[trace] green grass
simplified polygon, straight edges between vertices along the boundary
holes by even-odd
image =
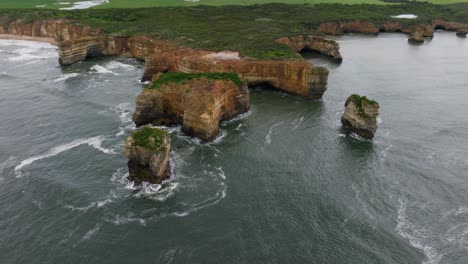
[[[242,84],[242,82],[236,73],[191,73],[173,72],[169,72],[160,76],[148,89],[156,89],[166,84],[173,83],[183,83],[189,80],[196,79],[200,79],[204,78],[212,80],[227,80],[231,81],[240,87]]]
[[[133,143],[134,146],[137,146],[157,152],[161,151],[163,146],[164,141],[168,134],[167,132],[161,129],[155,128],[145,127],[132,133]]]
[[[221,51],[225,50],[238,51],[244,56],[262,59],[281,59],[298,60],[302,58],[287,46],[275,42],[275,38],[305,34],[320,34],[317,29],[321,22],[343,22],[357,20],[369,21],[378,24],[384,21],[399,21],[404,24],[428,23],[434,19],[443,19],[468,23],[468,4],[446,5],[436,5],[421,3],[411,4],[373,5],[345,5],[339,4],[297,5],[275,4],[244,6],[205,6],[183,7],[161,7],[130,9],[93,9],[70,11],[35,9],[0,9],[0,24],[7,24],[13,20],[20,19],[27,21],[46,19],[65,18],[71,19],[77,23],[103,29],[107,33],[123,36],[134,35],[156,35],[166,39],[177,41],[184,46],[193,48],[216,51]],[[409,13],[418,15],[418,19],[394,19],[390,16]]]
[[[185,6],[208,5],[213,5],[217,6],[226,5],[248,5],[274,3],[299,4],[318,4],[322,3],[333,4],[337,3],[346,4],[385,4],[384,1],[378,0],[200,0],[197,2],[189,2],[182,0],[110,0],[110,4],[101,5],[92,8],[131,8],[150,7],[173,6]],[[73,2],[86,1],[84,0],[0,0],[0,8],[34,8],[38,6],[46,6],[40,8],[56,9],[64,7],[70,7],[72,4],[65,5],[57,3],[64,2]],[[447,4],[468,2],[468,0],[417,0],[421,2],[430,2],[436,4]]]
[[[370,117],[365,113],[364,108],[364,107],[374,105],[380,105],[375,101],[370,99],[365,96],[361,96],[357,94],[352,94],[351,97],[351,101],[355,104],[359,114],[362,117]]]

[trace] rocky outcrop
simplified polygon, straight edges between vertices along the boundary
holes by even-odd
[[[424,41],[424,32],[422,30],[416,29],[409,34],[408,41],[412,43],[423,43]]]
[[[199,74],[167,73],[160,76],[150,87],[146,89],[137,97],[136,108],[133,119],[137,126],[148,124],[159,125],[167,125],[182,124],[182,131],[188,135],[200,138],[204,141],[210,141],[218,135],[219,131],[219,122],[231,119],[240,114],[247,112],[250,107],[250,100],[248,88],[235,74],[222,73],[208,74]]]
[[[157,37],[137,36],[113,36],[106,34],[98,29],[93,29],[87,26],[76,25],[69,21],[63,19],[61,20],[43,20],[31,22],[27,22],[19,20],[0,27],[0,34],[12,35],[20,37],[26,36],[53,43],[58,44],[59,60],[60,65],[68,65],[82,61],[89,57],[108,55],[119,55],[128,56],[143,60],[151,54],[158,51],[174,49],[178,45],[172,41],[163,40]]]
[[[353,132],[362,137],[366,139],[373,139],[377,128],[377,117],[379,113],[379,105],[377,102],[370,100],[364,96],[353,94],[346,100],[345,105],[345,111],[341,117],[341,121],[344,127],[349,129]]]
[[[335,41],[316,36],[308,35],[301,35],[303,36],[285,37],[279,38],[275,41],[278,43],[284,44],[288,46],[297,52],[306,51],[314,51],[324,55],[332,58],[337,61],[342,61],[342,57],[339,50],[339,44]]]
[[[154,184],[159,184],[166,178],[170,177],[170,164],[169,162],[171,146],[171,140],[169,134],[161,129],[145,127],[132,133],[125,142],[124,147],[124,153],[128,159],[129,180],[133,181],[138,184],[144,182],[148,182]]]
[[[432,23],[432,27],[435,29],[440,29],[448,31],[457,31],[466,27],[466,24],[461,23],[457,22],[441,20],[437,19],[439,20],[434,20]]]
[[[326,22],[328,23],[324,23],[320,24],[319,29],[319,31],[327,35],[343,35],[344,33],[340,25],[334,22]]]
[[[314,67],[309,62],[303,61],[256,60],[252,59],[241,59],[238,53],[228,52],[218,52],[218,53],[188,49],[180,49],[171,51],[155,53],[147,58],[143,80],[150,80],[154,74],[168,72],[200,73],[207,72],[228,72],[235,73],[244,81],[250,85],[265,84],[289,93],[315,99],[321,98],[326,89],[328,75],[329,73],[327,69],[320,67]]]
[[[378,34],[379,32],[379,28],[374,24],[370,22],[362,21],[353,21],[351,22],[347,22],[342,24],[341,27],[344,33],[351,33],[370,34]]]
[[[468,33],[468,28],[464,27],[466,28],[462,28],[458,30],[457,29],[456,35],[460,37],[466,37],[466,36]]]

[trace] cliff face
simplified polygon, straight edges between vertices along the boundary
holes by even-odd
[[[397,21],[387,21],[377,24],[371,22],[361,21],[353,21],[340,24],[332,22],[323,23],[319,26],[318,30],[323,33],[329,35],[341,35],[345,33],[378,34],[380,32],[401,32],[409,34],[419,30],[425,37],[433,37],[434,29],[443,29],[449,31],[459,31],[468,26],[462,23],[440,20],[434,20],[432,23],[415,25],[406,26]]]
[[[248,88],[245,84],[238,85],[229,80],[212,80],[205,78],[187,80],[181,83],[173,82],[162,85],[156,89],[146,89],[137,97],[136,108],[133,119],[137,126],[146,124],[163,125],[182,124],[182,131],[188,135],[197,137],[205,141],[211,140],[217,136],[219,132],[219,121],[228,120],[240,114],[248,111],[250,107],[250,100]]]
[[[313,36],[309,35],[302,35],[304,36],[287,37],[283,37],[276,40],[276,42],[286,45],[293,49],[297,52],[300,52],[304,50],[308,50],[315,51],[322,54],[330,57],[337,61],[342,61],[342,57],[339,50],[339,44],[335,41],[326,39],[322,37]]]
[[[87,26],[76,25],[66,20],[45,20],[26,23],[22,21],[16,21],[0,28],[0,34],[9,34],[19,36],[25,36],[48,39],[58,45],[59,61],[61,65],[69,65],[84,60],[88,57],[107,55],[120,55],[129,56],[143,60],[144,58],[157,51],[173,49],[176,45],[175,43],[154,37],[136,36],[128,37],[110,36],[100,31]]]
[[[174,51],[160,52],[156,53],[147,58],[145,72],[143,80],[150,80],[153,75],[162,72],[182,72],[189,73],[212,72],[229,72],[238,74],[241,79],[245,81],[250,85],[261,84],[266,84],[289,93],[311,98],[316,99],[321,98],[326,89],[328,74],[328,70],[321,67],[314,67],[309,63],[305,61],[283,61],[240,59],[237,53],[227,52],[216,53],[189,49],[183,49]]]
[[[171,146],[171,139],[167,132],[154,128],[146,127],[134,132],[126,139],[124,146],[124,153],[128,159],[129,179],[138,184],[144,182],[148,182],[154,184],[160,184],[162,181],[170,176],[170,164],[169,162]]]
[[[364,96],[360,96],[356,94],[353,94],[346,100],[345,105],[345,111],[341,117],[341,121],[344,127],[349,129],[353,132],[362,137],[366,139],[373,139],[377,128],[377,117],[379,113],[379,104],[376,102],[368,99]]]

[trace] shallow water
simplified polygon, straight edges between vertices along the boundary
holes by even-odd
[[[0,263],[161,263],[465,263],[468,258],[468,124],[466,65],[468,57],[468,42],[449,33],[437,32],[434,39],[421,46],[408,45],[405,35],[387,34],[376,37],[350,36],[339,39],[345,61],[338,66],[322,58],[311,57],[309,61],[330,67],[329,88],[322,101],[311,101],[277,92],[259,89],[252,90],[252,111],[222,126],[222,136],[213,143],[204,145],[181,134],[179,127],[168,128],[173,138],[172,163],[174,178],[160,186],[133,187],[126,179],[126,161],[121,153],[122,141],[134,129],[131,119],[135,98],[144,85],[138,82],[143,66],[136,61],[119,58],[94,59],[65,68],[59,68],[55,48],[47,44],[0,40],[0,92]],[[374,143],[362,141],[342,130],[339,121],[345,99],[352,93],[365,94],[381,103],[381,123]]]

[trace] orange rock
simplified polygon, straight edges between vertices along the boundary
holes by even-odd
[[[326,89],[328,75],[329,73],[327,69],[320,67],[314,67],[309,63],[305,61],[291,61],[259,60],[235,58],[231,56],[224,56],[226,52],[217,53],[187,49],[180,49],[171,51],[155,53],[147,58],[143,79],[144,81],[151,80],[151,75],[162,72],[181,72],[190,73],[213,72],[228,72],[237,73],[242,80],[246,81],[249,85],[266,84],[286,92],[314,99],[321,98]]]
[[[188,135],[197,137],[205,141],[211,140],[217,136],[219,132],[219,122],[231,119],[240,114],[247,112],[250,107],[250,99],[248,89],[245,84],[239,86],[229,80],[214,80],[203,78],[198,79],[191,79],[181,83],[170,83],[162,85],[156,89],[146,89],[137,97],[136,108],[133,119],[137,126],[148,124],[161,125],[165,125],[182,124],[182,131]]]
[[[342,61],[342,57],[339,50],[339,44],[335,41],[316,36],[308,35],[300,35],[302,36],[287,37],[277,38],[276,42],[286,45],[293,49],[297,52],[300,52],[304,50],[308,50],[315,51],[324,55],[331,57],[337,61]]]

